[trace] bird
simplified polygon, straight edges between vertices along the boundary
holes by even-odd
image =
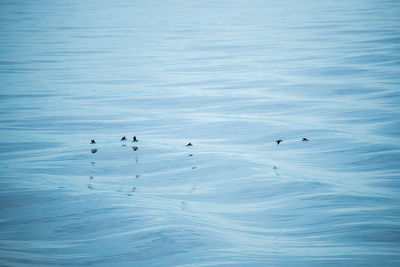
[[[95,144],[96,143],[94,139],[92,139],[91,142],[91,144]]]
[[[193,146],[192,143],[189,143],[185,146]]]
[[[303,138],[302,141],[309,141],[309,139],[305,138]]]
[[[135,151],[139,148],[135,146],[133,147],[132,147],[134,151]]]
[[[97,151],[97,149],[92,149],[91,151],[92,153],[96,153]]]
[[[278,140],[274,142],[278,143],[276,144],[278,145],[284,140]]]
[[[126,136],[123,136],[121,139],[121,141],[126,141],[126,139],[127,141]]]
[[[137,136],[134,136],[132,142],[138,142],[137,138],[135,137]]]

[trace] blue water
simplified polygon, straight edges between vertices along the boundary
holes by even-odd
[[[0,6],[0,266],[309,266],[400,266],[400,1],[394,1],[112,1],[51,1],[3,0]],[[138,136],[139,143],[131,143],[133,136]],[[274,141],[278,139],[284,140],[279,146]],[[126,134],[128,142],[119,141]],[[91,138],[98,142],[91,146]],[[302,142],[304,136],[311,141]]]

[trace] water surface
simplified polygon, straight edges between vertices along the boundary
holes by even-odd
[[[20,1],[0,2],[0,265],[9,266],[235,266],[318,266],[327,265],[356,266],[395,266],[400,264],[400,53],[400,3],[396,1],[69,1]],[[138,136],[139,143],[131,143],[133,136]],[[277,138],[285,141],[276,146]],[[126,134],[128,141],[119,141]],[[302,142],[304,136],[311,141]]]

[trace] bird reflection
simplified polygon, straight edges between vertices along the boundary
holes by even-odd
[[[187,206],[186,202],[184,201],[182,201],[181,204],[181,210],[186,210]]]
[[[275,169],[275,174],[278,176],[280,176],[280,175],[276,170],[278,170],[278,167],[277,166],[273,166],[274,171]]]
[[[131,193],[134,193],[136,191],[136,187],[133,187],[131,191],[126,195],[130,196],[134,195]]]
[[[195,191],[196,187],[196,185],[194,185],[189,191],[188,193],[193,193],[191,192]]]

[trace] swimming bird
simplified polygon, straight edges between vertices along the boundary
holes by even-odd
[[[91,151],[92,153],[96,153],[97,151],[97,149],[92,149]]]
[[[132,147],[134,151],[135,151],[139,148],[135,146],[133,147]]]
[[[284,140],[278,140],[274,142],[278,143],[276,144],[278,145]]]
[[[134,136],[132,142],[138,142],[137,138],[135,137],[137,136]]]
[[[309,141],[309,139],[305,138],[303,138],[302,141]]]
[[[185,146],[194,146],[190,143],[189,143]]]
[[[126,136],[123,136],[121,139],[121,141],[126,141],[126,139],[127,141]]]
[[[91,144],[95,144],[96,143],[94,139],[92,139],[91,142]]]

